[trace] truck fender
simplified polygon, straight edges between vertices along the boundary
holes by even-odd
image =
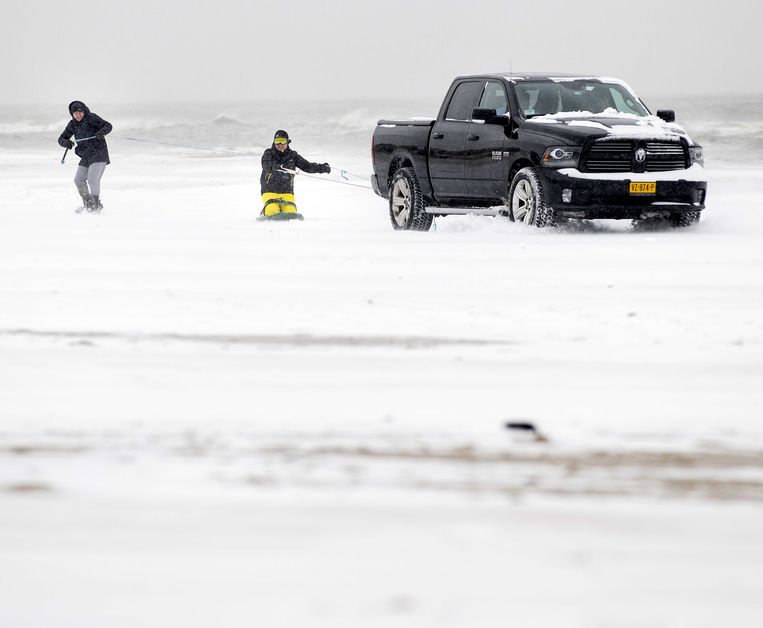
[[[540,158],[535,152],[521,151],[513,155],[513,159],[510,165],[508,173],[508,186],[510,186],[513,179],[517,172],[523,168],[528,167],[540,167]]]
[[[387,176],[387,185],[389,188],[397,170],[403,167],[410,167],[415,169],[414,160],[410,153],[405,149],[396,149],[391,156]],[[417,176],[421,179],[421,173],[416,172]]]

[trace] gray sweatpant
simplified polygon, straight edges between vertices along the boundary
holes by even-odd
[[[100,181],[104,173],[107,162],[95,162],[88,167],[78,166],[74,179],[74,183],[79,193],[83,198],[89,194],[96,196],[100,196]]]

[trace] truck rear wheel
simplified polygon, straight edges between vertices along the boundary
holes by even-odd
[[[390,217],[392,225],[395,230],[429,231],[433,221],[433,215],[426,212],[422,193],[414,168],[406,167],[398,169],[393,178],[390,190]]]
[[[520,221],[528,225],[533,225],[540,228],[554,226],[555,224],[554,210],[546,205],[539,177],[534,167],[525,167],[517,172],[511,184],[509,195],[509,206],[510,218],[515,221]]]

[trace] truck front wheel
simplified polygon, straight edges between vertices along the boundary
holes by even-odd
[[[672,226],[677,227],[688,227],[700,221],[700,211],[689,211],[687,212],[672,212],[669,219]]]
[[[429,231],[433,221],[433,215],[426,212],[422,193],[414,168],[406,167],[398,170],[393,177],[390,194],[390,217],[392,225],[395,230]]]
[[[517,172],[511,184],[509,195],[509,204],[510,218],[515,221],[520,221],[528,225],[533,225],[539,227],[545,227],[554,226],[555,222],[554,215],[554,210],[546,205],[538,173],[534,167],[525,167]]]

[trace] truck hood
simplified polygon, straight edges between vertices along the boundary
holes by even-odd
[[[614,115],[604,114],[594,114],[587,112],[568,112],[530,118],[523,123],[526,130],[552,137],[575,144],[580,144],[586,140],[610,137],[614,139],[672,141],[683,139],[690,145],[694,145],[683,128],[674,123],[668,123],[655,116],[643,117],[625,114]]]

